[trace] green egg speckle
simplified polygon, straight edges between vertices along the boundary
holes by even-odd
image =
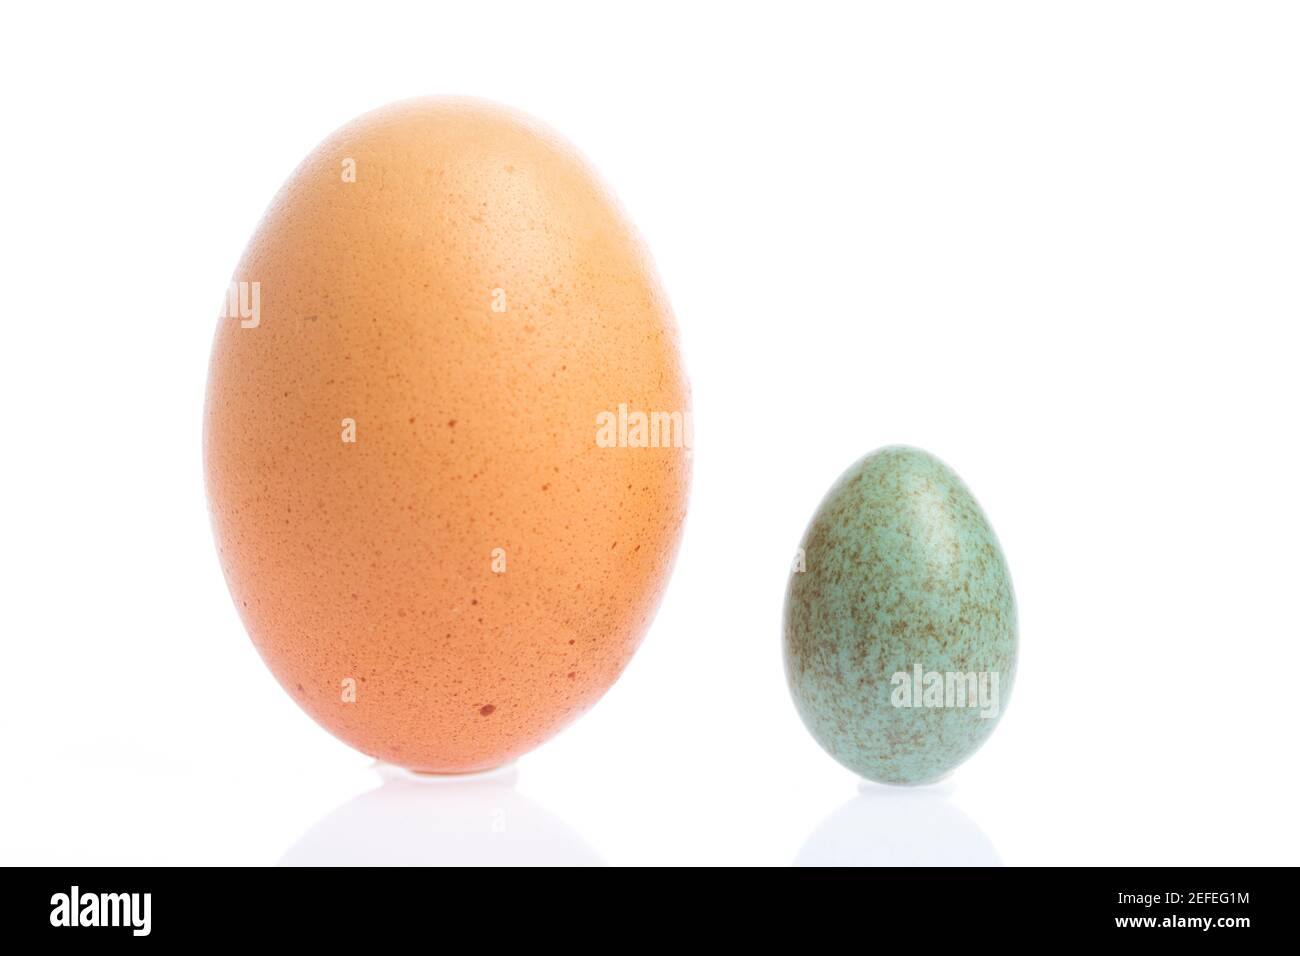
[[[1018,641],[1016,607],[1010,576],[995,534],[970,491],[949,467],[923,450],[898,446],[882,448],[857,462],[831,488],[806,531],[787,592],[784,619],[784,648],[787,679],[798,710],[813,737],[838,761],[865,778],[885,783],[921,785],[941,778],[971,755],[991,733],[1009,699],[1015,674]]]

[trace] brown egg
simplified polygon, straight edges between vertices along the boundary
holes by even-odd
[[[210,512],[225,577],[247,630],[274,675],[305,711],[329,731],[366,754],[420,771],[461,772],[492,768],[538,745],[595,703],[628,664],[655,612],[679,543],[690,477],[690,401],[673,318],[647,253],[615,202],[574,149],[525,116],[483,102],[439,98],[401,102],[363,116],[330,136],[300,165],[274,200],[241,258],[218,324],[208,380],[204,442]]]

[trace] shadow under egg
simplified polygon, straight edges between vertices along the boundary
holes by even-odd
[[[513,765],[482,773],[440,776],[419,774],[382,764],[377,766],[383,783],[339,806],[305,832],[278,862],[283,866],[440,866],[520,865],[571,866],[598,866],[604,863],[579,835],[562,820],[519,793],[516,787],[517,771]]]
[[[949,798],[954,786],[947,780],[926,786],[897,788],[866,782],[861,783],[858,794],[827,816],[808,838],[794,860],[795,866],[1002,866],[1002,862],[994,846],[976,822],[955,806]]]

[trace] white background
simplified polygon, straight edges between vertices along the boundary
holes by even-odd
[[[1254,3],[708,4],[433,4],[392,8],[368,2],[281,8],[270,4],[7,10],[0,51],[3,109],[2,582],[0,862],[78,864],[554,860],[616,864],[966,861],[1017,864],[1300,863],[1295,807],[1298,655],[1297,324],[1300,289],[1300,22],[1295,5]],[[611,185],[646,238],[676,311],[695,394],[695,484],[682,554],[657,620],[625,676],[587,716],[497,780],[423,784],[385,776],[302,714],[261,665],[225,591],[207,523],[200,463],[201,406],[216,307],[243,246],[276,188],[321,138],[353,116],[396,98],[432,93],[476,94],[528,110],[577,144]],[[1001,538],[1020,598],[1021,664],[1014,695],[992,740],[944,785],[917,791],[862,787],[805,733],[784,688],[779,615],[791,553],[826,487],[859,455],[893,441],[921,445],[948,461],[974,489]]]

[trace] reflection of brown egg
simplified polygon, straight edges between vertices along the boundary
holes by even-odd
[[[367,754],[418,770],[452,772],[490,768],[536,746],[593,704],[625,668],[651,619],[670,572],[685,512],[689,475],[689,394],[670,310],[645,252],[615,204],[572,148],[524,116],[471,100],[426,99],[395,104],[355,120],[319,145],[282,188],[245,251],[213,346],[205,418],[206,483],[221,563],[243,621],[269,668],[300,705],[328,730]]]

